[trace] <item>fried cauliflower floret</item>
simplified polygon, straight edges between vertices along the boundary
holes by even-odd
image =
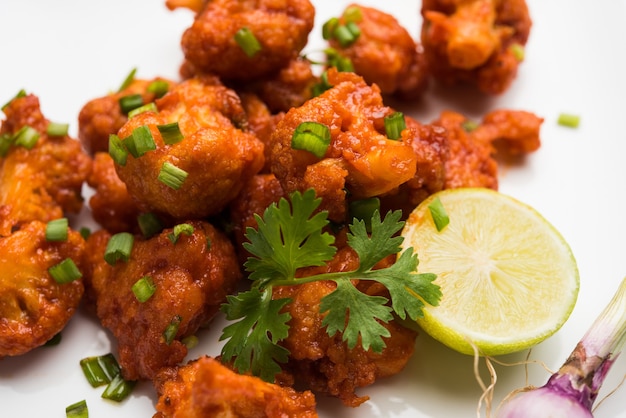
[[[184,32],[181,43],[185,58],[199,71],[217,75],[224,80],[248,81],[267,76],[278,71],[295,58],[307,43],[309,32],[313,29],[315,9],[309,0],[256,0],[243,2],[239,0],[214,0],[209,2],[196,17],[191,27]],[[242,28],[248,28],[260,44],[260,50],[252,56],[248,56],[235,40],[235,34]]]
[[[315,397],[310,391],[298,392],[291,388],[265,382],[257,377],[237,374],[214,358],[202,357],[182,367],[164,369],[155,377],[154,382],[159,397],[154,418],[188,418],[203,417],[226,418],[314,418],[318,416],[315,409]]]
[[[90,268],[85,275],[90,300],[95,301],[97,315],[103,326],[109,329],[117,340],[120,364],[124,378],[128,380],[152,379],[160,368],[179,364],[187,354],[187,347],[180,341],[185,337],[192,335],[203,325],[212,319],[228,294],[232,292],[241,276],[233,246],[225,235],[206,222],[188,222],[194,228],[190,236],[182,232],[175,243],[167,236],[173,232],[171,228],[147,240],[136,238],[128,262],[120,260],[112,266],[102,259],[111,234],[103,230],[97,231],[88,238],[86,263]],[[139,302],[132,291],[133,284],[146,275],[150,277],[156,289],[153,295],[145,302]],[[174,339],[168,344],[163,335],[165,330],[174,321],[180,322]]]
[[[422,3],[421,12],[424,20],[421,36],[429,69],[434,77],[447,84],[455,84],[460,82],[476,84],[480,91],[489,94],[499,94],[506,91],[515,78],[521,59],[516,54],[515,48],[521,48],[526,44],[532,24],[525,0],[474,0],[470,1],[452,0],[427,0]]]
[[[360,33],[355,41],[344,47],[335,35],[329,39],[329,45],[337,51],[344,57],[350,60],[356,73],[362,76],[368,84],[376,83],[383,94],[389,95],[393,94],[406,99],[419,97],[427,86],[428,76],[425,60],[421,46],[417,44],[405,28],[391,15],[374,8],[351,4],[345,10],[360,10],[356,19],[351,21],[358,26]],[[338,25],[346,25],[346,12],[339,18]]]
[[[84,288],[81,279],[62,284],[58,283],[50,274],[48,269],[62,262],[69,257],[81,271],[85,242],[78,232],[69,229],[67,241],[46,241],[46,222],[32,221],[24,225],[10,235],[0,238],[0,357],[21,355],[44,344],[63,329],[76,310],[81,300]]]
[[[8,236],[12,228],[29,221],[38,220],[44,222],[62,217],[66,212],[78,213],[83,206],[82,186],[91,168],[91,160],[82,150],[79,142],[67,136],[50,136],[45,133],[49,122],[41,112],[38,98],[32,94],[13,99],[4,110],[6,119],[0,128],[0,136],[14,137],[22,128],[29,127],[35,130],[39,136],[35,145],[30,149],[14,143],[9,147],[4,157],[0,157],[0,236]]]
[[[380,195],[392,191],[413,177],[416,172],[417,157],[410,143],[416,132],[410,129],[404,129],[401,140],[391,140],[385,136],[384,117],[395,113],[391,108],[384,106],[377,86],[370,86],[359,76],[353,73],[338,72],[331,68],[327,71],[329,84],[333,87],[300,107],[290,110],[278,123],[271,141],[271,169],[286,193],[314,188],[318,196],[322,198],[322,207],[329,210],[329,218],[340,222],[344,220],[346,207],[346,190],[354,200]],[[293,133],[302,122],[314,122],[327,126],[330,132],[330,144],[322,159],[310,152],[291,148]]]
[[[141,96],[143,105],[152,102],[163,94],[153,88],[158,83],[167,83],[168,88],[174,87],[173,81],[158,77],[153,79],[135,79],[124,89],[89,101],[80,110],[78,118],[78,137],[84,148],[91,155],[100,152],[108,152],[110,134],[116,134],[128,119],[127,112],[123,111],[120,105],[120,99],[135,95]]]
[[[166,0],[165,3],[168,9],[173,10],[179,8],[186,8],[191,10],[195,12],[199,12],[208,0]]]
[[[246,115],[239,98],[233,91],[223,86],[214,78],[192,78],[178,85],[162,98],[156,101],[158,112],[148,111],[134,116],[118,132],[120,138],[130,137],[135,129],[148,126],[157,148],[137,158],[129,154],[125,165],[116,164],[116,172],[127,188],[130,195],[150,210],[168,215],[176,219],[200,218],[218,214],[239,192],[243,183],[261,170],[264,164],[264,145],[255,135],[247,131]],[[181,186],[176,189],[158,179],[165,162],[188,173]],[[184,139],[171,145],[166,144],[156,126],[177,122]]]

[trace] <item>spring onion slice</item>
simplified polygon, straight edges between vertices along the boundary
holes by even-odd
[[[135,76],[137,71],[137,68],[133,68],[126,77],[123,82],[120,86],[118,90],[118,92],[120,92],[124,90],[130,86],[133,82],[135,80]]]
[[[179,190],[182,186],[188,175],[187,172],[168,162],[164,162],[162,166],[158,176],[158,180],[167,186],[175,190]]]
[[[310,152],[319,158],[323,158],[330,144],[331,137],[330,130],[326,125],[316,122],[302,122],[296,129],[292,137],[291,145],[292,149],[303,150]]]
[[[82,400],[66,407],[66,418],[88,418],[89,416],[86,400]]]
[[[13,100],[24,97],[28,94],[26,92],[24,89],[20,89],[17,94],[2,106],[1,109],[3,111],[10,105]]]
[[[47,241],[66,241],[68,237],[68,232],[69,226],[67,218],[60,218],[58,219],[52,220],[47,223],[46,226],[45,236]]]
[[[66,258],[66,259],[48,269],[50,275],[57,283],[62,284],[66,284],[74,281],[82,277],[82,274],[74,262],[71,258]]]
[[[132,234],[127,232],[122,232],[113,235],[109,240],[104,254],[104,259],[108,264],[113,265],[119,260],[126,262],[130,259],[130,254],[131,254],[134,241],[134,238]]]
[[[124,145],[122,141],[118,136],[114,134],[110,134],[109,139],[109,145],[108,150],[109,154],[115,163],[121,166],[125,166],[127,161],[128,151]]]
[[[42,346],[46,347],[51,347],[59,345],[62,339],[62,334],[63,333],[59,332],[56,334]]]
[[[518,43],[515,43],[510,46],[510,49],[517,61],[521,62],[524,60],[525,54],[524,46]]]
[[[339,19],[335,17],[332,17],[323,24],[322,29],[322,35],[324,40],[328,40],[332,39],[334,35],[334,31],[335,31],[339,23]]]
[[[181,342],[188,348],[186,349],[191,349],[197,346],[199,342],[199,341],[198,337],[194,335],[190,335],[182,339]]]
[[[577,128],[579,126],[580,122],[580,116],[572,114],[565,113],[561,113],[558,118],[558,124],[562,126],[573,128]]]
[[[148,152],[156,149],[156,144],[148,125],[143,125],[133,129],[133,130],[130,136],[122,140],[123,145],[125,145],[127,150],[133,157],[138,158]]]
[[[80,360],[80,365],[84,375],[90,385],[95,388],[110,383],[120,372],[120,367],[113,354],[109,353],[104,355],[84,358]]]
[[[157,106],[154,102],[150,102],[150,103],[145,104],[136,108],[128,112],[128,117],[131,118],[139,114],[147,112],[158,112]]]
[[[91,235],[91,231],[90,228],[86,227],[81,227],[79,230],[80,235],[84,238],[82,239],[86,239]]]
[[[164,227],[159,219],[154,213],[149,212],[140,214],[137,218],[138,224],[143,236],[146,238],[149,238],[161,232]]]
[[[401,138],[402,131],[406,129],[406,123],[404,115],[402,112],[395,112],[390,115],[384,118],[384,123],[386,135],[389,139],[396,140]]]
[[[184,138],[180,129],[178,122],[172,122],[172,123],[161,125],[157,125],[157,128],[161,134],[162,137],[165,144],[170,145],[180,142]]]
[[[30,150],[35,146],[40,136],[40,134],[37,130],[32,127],[25,125],[16,134],[14,138],[14,144],[22,146]]]
[[[107,386],[103,392],[101,396],[102,398],[117,402],[121,402],[130,395],[136,383],[135,381],[128,381],[124,380],[121,374],[117,374]]]
[[[152,297],[156,290],[156,286],[150,276],[144,276],[135,282],[131,288],[137,300],[141,303],[145,302]]]
[[[13,143],[14,139],[13,135],[12,135],[8,133],[3,133],[5,134],[0,135],[0,157],[4,157],[7,155],[10,148]]]
[[[123,96],[118,100],[122,113],[127,115],[131,111],[143,105],[144,104],[142,95],[138,94],[130,94],[132,95]]]
[[[347,8],[346,8],[342,16],[345,21],[348,22],[358,22],[362,21],[363,17],[361,8],[358,6],[351,6]]]
[[[65,136],[68,134],[69,128],[69,124],[65,123],[50,122],[47,127],[46,129],[46,133],[48,136],[59,137]]]
[[[331,67],[335,67],[339,72],[354,72],[354,67],[352,62],[349,58],[342,55],[334,48],[328,48],[324,51],[327,58],[327,65]]]
[[[178,240],[180,235],[183,233],[189,236],[194,233],[194,228],[191,224],[185,223],[175,225],[171,233],[168,234],[168,238],[174,245]]]
[[[236,42],[243,51],[248,57],[252,57],[256,55],[262,48],[259,42],[255,36],[249,28],[244,27],[235,32],[234,38]]]
[[[167,345],[170,345],[178,332],[179,327],[182,320],[181,315],[175,315],[172,319],[170,323],[166,328],[163,333],[163,337]]]
[[[160,98],[166,94],[169,90],[169,84],[167,81],[163,80],[154,80],[148,85],[147,90],[149,92],[154,94],[156,98]]]
[[[467,119],[469,120],[465,120],[461,125],[462,129],[466,132],[469,133],[475,130],[479,127],[479,124],[475,121],[471,120]]]
[[[428,208],[431,214],[435,226],[439,232],[443,230],[449,223],[449,217],[442,203],[438,197],[433,200],[433,202],[429,204]]]

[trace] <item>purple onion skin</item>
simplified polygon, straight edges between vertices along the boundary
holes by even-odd
[[[498,418],[594,418],[589,409],[582,405],[576,398],[558,390],[556,387],[552,387],[547,385],[542,387],[525,392],[521,392],[503,404],[500,409],[498,414]]]

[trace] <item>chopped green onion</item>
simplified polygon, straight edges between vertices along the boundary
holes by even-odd
[[[137,71],[137,68],[133,68],[126,77],[123,82],[120,86],[118,90],[118,92],[120,92],[124,90],[130,86],[133,82],[135,80],[135,76]]]
[[[102,398],[117,402],[120,402],[130,395],[136,383],[135,381],[128,381],[124,380],[121,373],[114,377],[112,381],[108,384],[101,396]]]
[[[132,94],[125,96],[121,97],[118,101],[123,114],[127,114],[134,109],[138,108],[144,104],[142,94]]]
[[[389,139],[396,140],[401,139],[402,133],[406,128],[406,123],[404,115],[402,112],[395,112],[384,118],[384,123],[386,135]]]
[[[562,126],[573,128],[577,128],[579,126],[580,120],[580,116],[572,114],[562,113],[561,113],[558,118],[558,124]]]
[[[469,120],[465,120],[461,125],[462,129],[466,132],[469,133],[475,130],[479,127],[479,124],[475,121],[471,120],[467,119]]]
[[[349,46],[355,42],[359,37],[361,33],[360,29],[356,23],[351,21],[345,24],[337,26],[334,31],[333,36],[339,43],[344,48]]]
[[[172,123],[161,125],[157,125],[157,128],[161,134],[163,139],[164,143],[168,145],[172,145],[179,142],[184,138],[180,129],[178,122],[172,122]]]
[[[321,94],[332,87],[328,81],[327,72],[328,71],[324,71],[321,75],[320,78],[320,82],[313,85],[312,90],[312,96],[315,97],[319,96]]]
[[[343,17],[346,22],[358,22],[362,21],[363,17],[361,8],[358,6],[351,6],[347,8],[346,9],[343,14]]]
[[[188,175],[187,172],[168,162],[164,162],[161,168],[158,176],[158,180],[167,186],[177,191],[182,186]]]
[[[196,335],[191,335],[182,339],[181,342],[188,348],[186,349],[191,349],[197,346],[199,342],[199,340]]]
[[[41,134],[35,129],[27,125],[19,130],[15,135],[14,140],[14,144],[22,146],[30,150],[35,146]]]
[[[154,102],[150,102],[150,103],[145,104],[134,109],[128,112],[128,117],[131,118],[139,114],[150,111],[155,113],[158,112],[157,106]]]
[[[330,130],[326,125],[315,122],[302,122],[296,129],[292,137],[291,145],[292,149],[304,150],[310,152],[319,158],[324,157],[331,140]]]
[[[24,97],[28,94],[26,92],[24,89],[20,89],[17,94],[6,103],[2,106],[1,110],[3,111],[10,105],[13,100]]]
[[[170,345],[174,339],[178,331],[180,324],[182,320],[181,316],[175,315],[172,319],[170,323],[166,328],[163,333],[163,337],[167,345]]]
[[[168,237],[170,241],[174,244],[178,241],[179,236],[183,233],[189,236],[193,234],[194,232],[194,228],[191,224],[185,223],[181,223],[183,224],[179,224],[175,225],[172,232],[168,234]]]
[[[335,17],[332,17],[323,24],[322,29],[322,35],[324,40],[329,40],[334,37],[333,36],[336,29],[339,23],[339,19]]]
[[[519,43],[515,43],[510,46],[511,51],[516,59],[520,62],[524,60],[525,55],[525,51],[523,46]]]
[[[156,149],[156,144],[148,125],[143,125],[133,129],[133,130],[130,136],[122,140],[123,145],[125,145],[127,150],[133,157],[138,158],[148,152]]]
[[[47,241],[66,241],[68,237],[68,231],[69,227],[67,218],[60,218],[48,222],[46,226],[46,230],[45,235]]]
[[[46,129],[46,133],[48,136],[59,137],[66,136],[68,133],[69,128],[69,124],[65,123],[62,123],[50,122],[47,127]]]
[[[119,260],[127,262],[130,258],[134,241],[134,238],[132,234],[127,232],[122,232],[114,235],[109,239],[104,255],[104,259],[108,264],[113,265]]]
[[[5,133],[0,136],[0,157],[4,157],[7,155],[10,148],[13,143],[14,139],[13,135],[12,135],[8,133]]]
[[[160,98],[166,94],[168,92],[169,88],[169,84],[167,81],[163,80],[154,80],[148,85],[147,90],[149,92],[154,94],[156,98]]]
[[[82,277],[82,274],[74,262],[71,258],[67,258],[59,263],[49,268],[48,271],[50,275],[56,282],[60,284],[64,284],[72,282]]]
[[[132,289],[133,293],[138,301],[142,303],[146,302],[154,294],[156,290],[156,286],[150,276],[144,276],[137,281],[133,284]]]
[[[123,141],[115,134],[109,134],[109,145],[108,150],[109,154],[115,163],[121,166],[125,166],[127,161],[128,151],[124,145]]]
[[[243,27],[236,32],[234,36],[235,41],[243,51],[248,57],[252,57],[258,53],[262,49],[260,43],[250,29],[246,27]]]
[[[59,332],[56,334],[42,346],[46,347],[51,347],[59,345],[62,339],[62,334],[63,333]]]
[[[89,416],[86,400],[82,400],[66,407],[65,412],[66,410],[66,418],[88,418]]]
[[[86,227],[81,227],[79,230],[80,235],[86,240],[91,235],[91,231],[90,228]]]
[[[447,213],[442,203],[437,196],[428,206],[430,212],[433,220],[436,227],[439,232],[443,230],[449,223],[449,218]]]
[[[80,365],[84,375],[91,386],[95,388],[110,383],[120,372],[120,367],[113,354],[109,353],[104,355],[84,358],[80,360]]]
[[[332,67],[336,67],[339,72],[354,72],[354,67],[352,62],[349,58],[342,55],[334,48],[326,48],[325,52],[327,59],[327,64]]]
[[[149,238],[157,234],[162,231],[163,227],[158,217],[153,213],[143,213],[138,216],[137,219],[139,227],[142,233],[145,238]]]

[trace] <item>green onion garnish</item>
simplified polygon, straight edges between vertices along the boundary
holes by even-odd
[[[139,114],[150,111],[153,112],[158,112],[157,106],[154,102],[150,102],[150,103],[145,104],[134,109],[128,112],[128,117],[131,118]]]
[[[4,157],[7,155],[10,148],[13,143],[14,139],[13,135],[12,135],[8,133],[3,133],[5,134],[0,135],[0,157]]]
[[[170,145],[180,142],[184,138],[180,129],[178,122],[172,122],[172,123],[161,125],[157,125],[157,128],[161,134],[165,144]]]
[[[110,383],[120,372],[120,367],[113,354],[109,353],[104,355],[84,358],[80,360],[80,365],[84,375],[91,386],[95,388]]]
[[[433,220],[436,227],[439,232],[448,225],[450,220],[446,211],[442,203],[437,196],[428,206],[430,212]]]
[[[580,116],[572,114],[562,113],[561,113],[558,118],[558,124],[562,126],[573,128],[577,128],[579,126],[580,120]]]
[[[511,51],[516,59],[520,62],[524,60],[525,55],[525,51],[523,46],[519,43],[515,43],[510,46]]]
[[[64,284],[72,282],[82,277],[82,274],[74,262],[71,258],[67,258],[59,263],[49,268],[48,271],[50,275],[56,282],[60,284]]]
[[[175,315],[172,319],[170,323],[166,328],[163,333],[163,337],[167,345],[170,345],[174,339],[178,331],[182,319],[180,315]]]
[[[321,94],[332,87],[328,81],[327,72],[328,71],[324,71],[321,75],[320,78],[320,82],[317,83],[313,85],[312,90],[312,96],[315,97],[319,96]]]
[[[386,135],[389,139],[396,140],[401,138],[402,131],[406,129],[406,123],[404,115],[402,112],[395,112],[384,118],[384,123]]]
[[[138,216],[137,219],[139,227],[142,233],[145,238],[149,238],[161,232],[163,227],[158,217],[153,213],[143,213]]]
[[[250,29],[246,27],[243,27],[236,32],[234,36],[235,41],[243,51],[248,57],[252,57],[258,53],[261,49],[261,45]]]
[[[343,17],[346,22],[359,22],[363,19],[362,12],[361,8],[357,6],[351,6],[347,8],[346,9],[343,14]]]
[[[138,158],[145,154],[145,153],[156,149],[156,144],[148,125],[143,125],[133,129],[133,130],[130,136],[122,140],[122,143],[133,157]]]
[[[77,402],[66,407],[65,412],[66,410],[66,418],[88,418],[89,416],[87,404],[85,400],[80,400],[82,401]]]
[[[339,23],[339,19],[335,17],[332,17],[323,24],[322,29],[322,35],[324,40],[329,40],[334,37],[333,36],[336,29]]]
[[[134,238],[132,234],[127,232],[122,232],[113,235],[109,240],[104,255],[104,259],[108,264],[113,265],[119,260],[126,262],[130,259],[130,254],[131,254],[134,241]]]
[[[462,129],[466,132],[469,133],[473,131],[479,127],[479,125],[477,122],[467,119],[469,120],[465,120],[461,125]]]
[[[187,172],[168,162],[164,162],[161,168],[158,176],[158,180],[167,186],[177,191],[182,186],[188,175]]]
[[[191,335],[182,339],[181,342],[188,348],[186,349],[191,349],[197,346],[199,342],[199,340],[196,335]]]
[[[17,132],[14,137],[14,144],[22,146],[30,150],[35,146],[41,134],[35,129],[27,125],[26,125]]]
[[[20,89],[17,94],[2,106],[1,110],[3,111],[10,105],[13,100],[24,97],[28,94],[26,92],[24,89]]]
[[[123,82],[120,86],[118,90],[118,92],[120,92],[124,90],[130,86],[133,82],[135,79],[135,77],[137,70],[136,68],[133,68],[126,77]]]
[[[60,218],[48,222],[46,226],[46,230],[45,235],[47,241],[66,241],[68,237],[68,231],[69,227],[67,218]]]
[[[349,204],[349,211],[352,217],[365,223],[366,229],[369,232],[371,232],[371,221],[376,211],[380,211],[380,199],[376,197],[362,199],[354,201]]]
[[[178,240],[179,236],[183,233],[188,236],[193,234],[194,232],[194,228],[191,224],[185,223],[181,223],[183,224],[179,224],[175,225],[172,232],[168,234],[168,238],[174,245]]]
[[[86,240],[91,235],[91,231],[90,228],[86,227],[81,227],[79,230],[80,235]]]
[[[131,288],[137,300],[141,303],[143,303],[150,299],[156,290],[156,286],[150,276],[144,276],[135,282]]]
[[[326,125],[316,122],[302,122],[296,129],[292,137],[291,145],[292,149],[304,150],[310,152],[319,158],[324,157],[331,140],[330,130]]]
[[[56,334],[42,346],[46,347],[51,347],[59,345],[62,339],[62,334],[63,333],[59,332]]]
[[[352,62],[349,58],[342,55],[334,48],[328,48],[324,51],[327,58],[327,63],[329,66],[334,67],[340,72],[354,72],[354,67]]]
[[[163,80],[154,80],[148,85],[147,90],[149,92],[154,94],[156,98],[160,98],[166,94],[169,90],[169,84],[167,81]]]
[[[144,104],[142,95],[138,94],[133,94],[121,97],[118,101],[123,114],[127,114],[134,109],[138,108]]]
[[[66,136],[68,133],[69,128],[69,124],[65,123],[62,123],[50,122],[47,127],[46,129],[46,133],[48,136],[59,137]]]
[[[124,380],[121,374],[117,374],[113,379],[107,386],[101,396],[102,398],[117,402],[120,402],[130,395],[136,383],[135,381],[128,381]]]
[[[125,166],[127,161],[128,151],[124,145],[122,141],[118,136],[114,134],[110,134],[109,139],[109,146],[108,150],[109,154],[115,163],[121,166]]]
[[[355,42],[359,38],[361,31],[357,24],[351,21],[345,24],[337,26],[334,31],[333,36],[339,43],[344,48],[349,46]]]

